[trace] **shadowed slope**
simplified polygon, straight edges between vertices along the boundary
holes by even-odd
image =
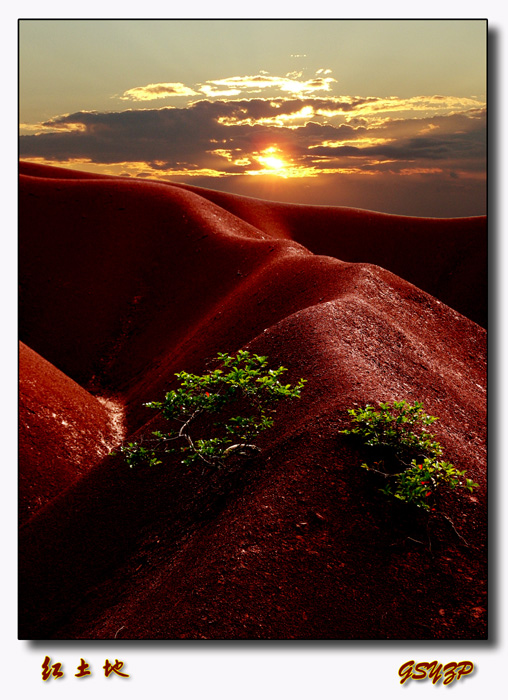
[[[281,407],[275,429],[264,436],[264,452],[241,470],[202,476],[201,467],[185,468],[176,460],[152,470],[129,471],[118,456],[102,460],[41,510],[20,532],[20,636],[24,638],[484,638],[486,634],[485,333],[479,326],[411,284],[381,268],[314,255],[293,241],[276,238],[195,193],[178,187],[114,179],[22,177],[20,223],[22,303],[20,309],[21,337],[67,374],[93,390],[118,392],[126,405],[129,436],[160,425],[140,402],[158,398],[171,383],[174,370],[203,370],[218,350],[235,350],[244,345],[289,368],[288,380],[309,379],[301,399]],[[441,417],[435,430],[448,458],[482,485],[474,495],[452,494],[443,506],[453,523],[435,515],[427,526],[424,517],[386,501],[358,464],[361,457],[338,431],[346,425],[348,407],[393,398],[422,399],[428,412]]]
[[[277,264],[279,258],[303,256],[306,250],[291,241],[273,241],[249,225],[192,193],[157,185],[105,180],[82,181],[23,178],[20,193],[20,228],[28,234],[20,237],[20,334],[25,342],[82,385],[125,393],[128,404],[132,389],[150,383],[160,365],[165,366],[168,356],[178,354],[178,346],[225,311],[228,301],[257,270]],[[168,379],[163,371],[162,382]]]

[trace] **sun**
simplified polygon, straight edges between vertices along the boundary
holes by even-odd
[[[284,175],[288,167],[288,165],[279,154],[278,148],[270,147],[261,152],[259,155],[255,156],[257,161],[275,174]]]
[[[259,156],[258,159],[261,163],[269,168],[277,170],[285,167],[285,163],[282,159],[275,156]]]

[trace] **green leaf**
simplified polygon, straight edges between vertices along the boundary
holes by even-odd
[[[221,467],[225,458],[229,457],[228,448],[235,442],[241,447],[234,454],[246,456],[256,447],[254,441],[262,432],[274,426],[273,416],[280,401],[300,397],[306,379],[301,379],[295,384],[281,384],[279,377],[288,369],[284,367],[268,368],[268,360],[266,356],[252,354],[246,350],[240,350],[234,355],[218,352],[217,361],[220,365],[199,376],[183,370],[174,374],[179,386],[166,392],[163,401],[147,402],[145,406],[157,411],[171,426],[167,433],[156,429],[143,438],[148,447],[133,443],[126,443],[121,449],[129,466],[133,467],[141,464],[158,465],[171,454],[180,452],[183,464],[190,465],[197,461],[203,461],[212,466]],[[214,414],[219,418],[211,425],[209,420],[198,427],[197,417],[204,416]],[[207,425],[211,432],[207,435],[201,432]],[[242,451],[242,444],[249,448]]]

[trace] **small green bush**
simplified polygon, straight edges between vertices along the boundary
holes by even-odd
[[[427,510],[435,510],[435,499],[440,489],[444,487],[452,489],[459,487],[471,491],[480,485],[465,477],[466,471],[457,470],[450,462],[439,460],[443,449],[435,437],[425,429],[439,418],[425,414],[422,403],[416,402],[412,405],[403,400],[390,403],[380,403],[377,408],[367,404],[364,408],[348,410],[355,427],[341,431],[341,433],[357,437],[363,444],[371,449],[372,461],[360,464],[363,469],[382,475],[386,480],[386,484],[380,490],[386,495]]]
[[[183,371],[175,375],[179,381],[179,387],[166,393],[163,401],[153,401],[144,405],[157,411],[172,425],[167,432],[153,431],[149,437],[142,440],[142,444],[131,442],[120,448],[131,468],[145,463],[154,466],[162,463],[164,457],[171,454],[180,453],[182,464],[189,465],[195,462],[201,462],[220,469],[234,456],[247,457],[261,450],[254,442],[259,434],[273,426],[276,407],[281,400],[289,398],[299,398],[306,380],[302,379],[294,386],[281,383],[280,378],[287,369],[282,366],[276,369],[268,369],[268,358],[242,350],[233,356],[221,352],[217,356],[219,366],[199,376]],[[206,415],[217,418],[211,422],[201,420]]]

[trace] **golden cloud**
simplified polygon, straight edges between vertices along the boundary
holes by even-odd
[[[448,114],[453,111],[463,111],[466,109],[477,109],[485,105],[484,101],[478,99],[457,97],[453,96],[416,96],[409,98],[401,98],[397,97],[381,98],[371,102],[366,102],[357,106],[356,111],[363,114],[372,113],[408,112],[423,111],[436,114]]]
[[[188,87],[181,83],[156,83],[144,86],[132,88],[124,92],[120,97],[121,100],[143,101],[147,101],[171,97],[190,96],[198,94],[192,88]]]
[[[200,87],[201,91],[209,96],[215,96],[237,94],[241,92],[256,93],[268,88],[277,89],[283,92],[288,92],[296,95],[301,94],[311,94],[317,91],[329,91],[335,79],[331,77],[317,77],[306,80],[298,80],[299,74],[291,73],[283,77],[263,74],[251,76],[237,76],[214,80],[209,80]]]

